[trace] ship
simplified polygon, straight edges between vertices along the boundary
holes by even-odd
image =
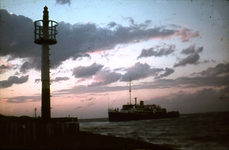
[[[130,98],[130,102],[124,105],[123,105],[121,109],[117,108],[108,108],[108,113],[109,121],[122,121],[141,120],[155,119],[170,118],[175,118],[180,116],[180,115],[179,111],[169,111],[167,112],[166,108],[161,108],[160,105],[153,104],[149,104],[145,105],[143,100],[142,99],[138,105],[137,102],[137,97],[133,98],[135,99],[135,104],[132,104],[131,101],[131,77],[130,79],[129,85]]]

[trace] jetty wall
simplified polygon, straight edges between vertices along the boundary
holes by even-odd
[[[0,124],[0,139],[8,143],[25,143],[31,141],[36,141],[45,138],[49,138],[58,136],[63,137],[71,135],[77,135],[79,132],[79,123],[77,122],[52,122],[48,123],[36,122],[28,122],[24,123],[18,122],[5,122]]]

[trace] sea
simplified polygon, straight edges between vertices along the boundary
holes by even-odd
[[[90,119],[79,119],[80,127],[80,131],[86,131],[94,133],[103,135],[119,137],[128,138],[144,141],[155,144],[167,145],[179,150],[229,150],[229,112],[212,112],[210,113],[181,114],[180,118],[171,118],[163,119],[145,120],[131,121],[113,122],[109,122],[108,118]]]

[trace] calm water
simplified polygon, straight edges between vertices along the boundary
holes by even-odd
[[[189,114],[182,115],[178,118],[169,119],[149,120],[134,121],[122,122],[109,122],[108,119],[98,119],[80,120],[80,129],[83,131],[87,131],[99,134],[119,137],[130,138],[145,141],[156,144],[167,144],[172,145],[178,149],[187,150],[229,150],[229,112],[218,112],[216,113],[211,113]]]

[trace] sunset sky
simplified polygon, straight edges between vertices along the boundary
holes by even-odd
[[[229,111],[229,4],[228,0],[212,1],[200,1],[192,0],[188,1],[126,0],[105,1],[95,0],[71,0],[17,0],[1,0],[0,53],[0,114],[19,116],[24,115],[33,116],[35,106],[41,116],[41,45],[34,44],[34,21],[42,19],[44,7],[48,7],[49,19],[58,22],[57,45],[50,45],[51,74],[51,117],[62,117],[97,118],[108,117],[107,107],[120,108],[129,101],[129,78],[132,78],[132,104],[136,96],[139,101],[144,100],[146,104],[157,104],[169,111],[177,110],[181,113],[189,113],[223,111]]]

